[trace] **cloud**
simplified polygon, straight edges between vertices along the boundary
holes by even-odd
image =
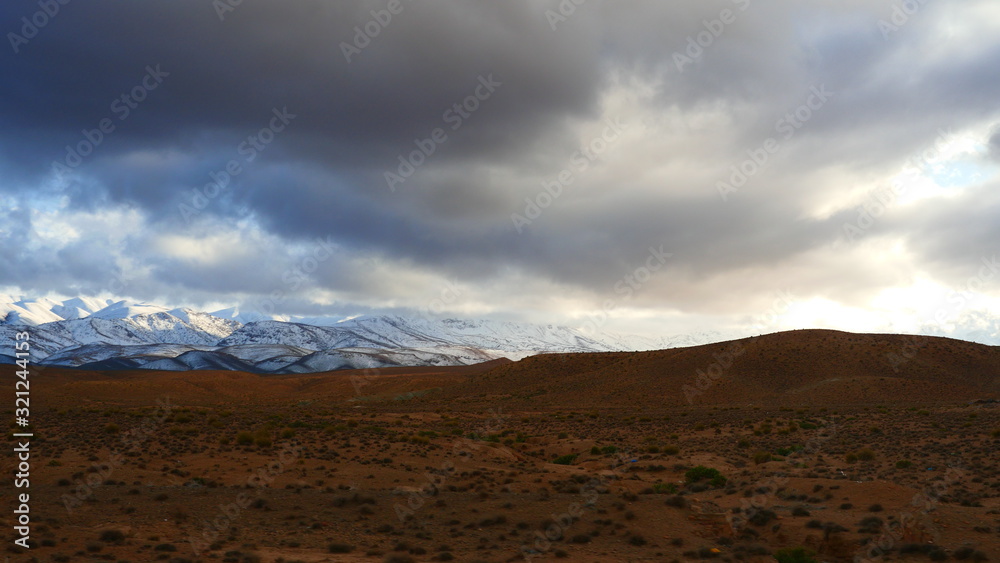
[[[0,57],[0,74],[10,86],[0,93],[0,197],[4,203],[0,283],[37,293],[107,293],[125,264],[136,277],[124,293],[185,304],[264,300],[277,291],[287,311],[420,310],[448,283],[465,288],[452,312],[519,318],[577,319],[617,296],[614,285],[642,264],[652,246],[673,253],[667,265],[618,307],[622,324],[659,315],[677,328],[685,322],[737,322],[766,308],[776,290],[862,309],[888,288],[906,287],[920,276],[960,285],[981,258],[997,251],[995,170],[954,152],[903,177],[901,171],[949,129],[994,158],[1000,150],[996,98],[1000,11],[987,1],[925,4],[889,33],[880,22],[893,20],[893,6],[861,2],[636,2],[626,11],[615,3],[590,0],[553,24],[547,12],[564,10],[557,1],[471,4],[408,1],[386,22],[386,1],[245,3],[220,16],[204,2],[69,4],[30,40]],[[855,224],[872,194],[906,177],[923,199],[892,202],[855,241],[843,246],[845,225]],[[736,191],[721,199],[718,188],[766,146],[776,147]],[[318,239],[337,248],[306,275],[290,274],[312,253]],[[18,22],[32,7],[0,6],[0,21]],[[414,167],[402,182],[389,186],[385,173],[400,173],[401,158]]]

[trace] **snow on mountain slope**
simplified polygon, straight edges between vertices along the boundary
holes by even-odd
[[[587,334],[569,327],[483,320],[407,318],[398,316],[296,317],[299,323],[232,308],[210,314],[186,308],[171,309],[153,304],[79,297],[60,302],[48,299],[0,301],[0,339],[13,341],[16,331],[30,331],[33,361],[66,366],[90,366],[99,369],[149,368],[166,369],[247,369],[269,374],[357,367],[383,367],[393,365],[424,365],[469,364],[504,357],[518,359],[541,352],[583,352],[660,349],[719,341],[737,336],[711,332],[667,338],[648,338],[601,333]]]
[[[10,303],[0,304],[0,317],[3,317],[3,324],[17,324],[33,326],[64,319],[52,311],[53,307],[60,306],[58,302],[43,298],[36,300],[22,300]]]
[[[238,307],[232,307],[219,310],[209,313],[214,317],[236,321],[242,324],[247,324],[253,322],[273,320],[282,320],[254,311],[244,312]]]
[[[38,328],[60,334],[81,344],[102,343],[120,345],[152,344],[157,343],[207,345],[215,345],[218,340],[226,336],[239,327],[238,323],[215,318],[203,313],[191,314],[191,324],[165,312],[152,313],[126,318],[104,319],[92,316],[87,318],[49,323]]]
[[[314,350],[371,345],[371,347],[382,347],[376,342],[358,338],[346,331],[340,331],[326,327],[322,327],[277,321],[259,321],[247,324],[219,342],[219,346],[225,346],[249,344],[281,344]]]
[[[433,366],[466,365],[497,359],[479,350],[469,349],[457,349],[453,347],[443,347],[439,349],[398,349],[390,350],[367,348],[349,348],[320,351],[305,357],[281,371],[285,373],[304,373],[350,369],[381,368],[403,366]]]
[[[165,307],[143,303],[135,303],[127,301],[119,301],[110,304],[106,307],[92,313],[91,317],[103,319],[124,319],[132,317],[150,315],[167,312],[169,310]]]
[[[617,349],[607,344],[589,338],[570,328],[549,325],[545,326],[492,321],[479,321],[408,319],[395,316],[365,316],[324,327],[275,321],[264,321],[246,324],[218,344],[223,345],[260,343],[285,344],[316,350],[348,348],[416,348],[446,345],[456,345],[484,349],[515,352],[528,351],[573,352],[606,351]]]
[[[280,344],[252,344],[248,345],[237,345],[221,347],[216,349],[218,352],[231,355],[243,361],[254,364],[278,357],[291,357],[300,358],[314,352],[315,350]]]
[[[176,371],[181,370],[236,370],[265,373],[301,373],[353,368],[374,368],[404,366],[450,365],[467,365],[504,357],[502,353],[492,353],[472,348],[449,346],[414,349],[344,348],[314,352],[304,349],[278,345],[245,345],[220,348],[165,344],[126,346],[115,346],[91,344],[63,351],[53,356],[49,363],[91,369],[142,369]]]
[[[182,354],[174,358],[163,358],[142,365],[141,369],[178,371],[197,370],[226,370],[254,372],[253,366],[230,355],[214,351],[205,351],[193,350]]]
[[[78,297],[63,301],[50,309],[55,314],[63,320],[69,320],[83,318],[103,309],[111,304],[111,300],[104,300],[93,298],[84,298]]]
[[[41,363],[66,366],[75,366],[117,358],[134,358],[139,357],[152,359],[159,358],[172,358],[193,350],[211,350],[215,347],[207,346],[198,346],[182,344],[155,344],[126,346],[106,344],[96,344],[92,343],[61,350],[54,354],[47,356]]]
[[[74,339],[58,331],[50,331],[43,328],[24,325],[0,325],[0,342],[11,343],[16,341],[17,332],[28,332],[29,336],[31,358],[33,362],[38,362],[49,355],[66,348],[80,345]],[[9,354],[13,354],[13,345],[11,345]]]

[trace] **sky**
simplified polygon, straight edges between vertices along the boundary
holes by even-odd
[[[1000,5],[991,0],[718,0],[605,2],[598,0],[252,2],[248,0],[58,2],[43,0],[0,4],[0,80],[0,293],[28,297],[96,296],[210,310],[227,307],[278,315],[337,316],[383,313],[524,321],[650,335],[734,329],[757,333],[809,328],[1000,337]]]

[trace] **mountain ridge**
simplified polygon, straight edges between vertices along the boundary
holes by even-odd
[[[255,318],[234,308],[221,310],[223,317],[186,308],[169,308],[154,304],[78,297],[59,302],[49,299],[21,300],[0,305],[6,313],[0,325],[0,338],[14,338],[14,333],[26,330],[31,333],[33,362],[41,364],[98,369],[158,369],[165,370],[228,369],[275,374],[375,367],[465,365],[503,358],[516,359],[543,352],[573,353],[668,348],[676,345],[669,340],[605,333],[591,336],[571,327],[486,320],[409,318],[397,315],[362,315],[339,319],[314,317],[320,325],[265,317],[243,323],[236,318]],[[715,332],[700,335],[705,341],[722,336]],[[684,334],[677,340],[688,344],[693,336]],[[0,355],[0,361],[12,362],[10,355]]]

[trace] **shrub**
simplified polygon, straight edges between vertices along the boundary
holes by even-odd
[[[856,452],[858,460],[863,461],[872,461],[875,457],[875,452],[868,448],[862,448]]]
[[[646,539],[640,535],[633,535],[628,540],[631,545],[636,546],[642,546],[647,543]]]
[[[764,463],[771,461],[772,457],[770,453],[766,451],[761,450],[754,453],[752,458],[754,463],[758,465]]]
[[[101,542],[110,543],[119,543],[125,540],[125,534],[119,530],[110,529],[102,532],[99,538]]]
[[[898,469],[905,469],[909,468],[913,465],[911,461],[907,460],[900,460],[896,462],[895,467]]]
[[[354,550],[354,546],[343,544],[335,543],[328,546],[328,551],[331,553],[343,554],[352,552]]]
[[[104,432],[110,434],[114,434],[119,433],[120,429],[118,425],[114,423],[108,423],[104,428]]]
[[[674,495],[667,499],[666,498],[665,504],[672,507],[679,508],[685,508],[687,505],[686,499],[682,496],[678,495]]]
[[[784,548],[777,550],[774,554],[774,558],[780,563],[818,563],[814,556],[815,552],[802,547]]]
[[[675,494],[677,490],[676,484],[670,483],[657,483],[652,486],[654,493],[659,494]]]
[[[695,483],[704,479],[709,480],[712,486],[719,487],[723,486],[725,484],[726,480],[717,469],[707,467],[699,465],[688,470],[685,474],[686,481],[689,483]]]
[[[764,526],[773,519],[776,518],[776,514],[772,511],[767,509],[760,509],[755,512],[748,519],[750,523],[756,526]]]
[[[264,429],[260,429],[262,430],[258,430],[254,437],[254,444],[259,447],[264,448],[271,447],[273,443],[270,435],[268,431]]]
[[[236,444],[239,445],[244,446],[253,444],[254,438],[253,434],[249,432],[240,432],[236,438]]]
[[[577,454],[566,454],[568,455],[560,456],[553,460],[553,464],[567,465],[571,465],[577,459]]]

